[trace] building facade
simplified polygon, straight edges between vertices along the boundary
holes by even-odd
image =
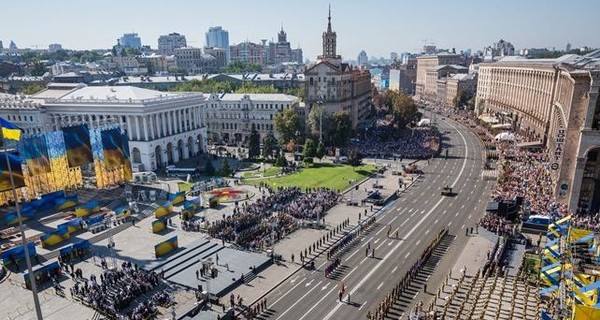
[[[342,62],[342,57],[336,53],[337,41],[337,34],[332,30],[331,17],[329,13],[327,31],[322,34],[322,55],[318,55],[318,62],[305,70],[305,99],[307,108],[307,115],[314,106],[322,106],[326,112],[331,114],[342,111],[349,113],[353,128],[355,129],[360,123],[368,118],[371,105],[371,79],[369,71]]]
[[[413,95],[415,91],[415,86],[417,67],[417,60],[413,58],[407,58],[404,62],[395,68],[390,70],[389,81],[389,89],[394,91],[403,92],[410,95]]]
[[[442,65],[460,65],[464,63],[462,55],[452,54],[445,52],[440,53],[431,55],[424,55],[417,58],[416,84],[415,87],[415,95],[419,98],[427,100],[435,100],[437,92],[437,78],[433,77],[433,73],[428,75],[428,71]]]
[[[218,71],[218,63],[217,58],[209,54],[203,53],[202,48],[186,47],[182,48],[175,49],[175,61],[178,68],[185,70],[188,74],[212,73]]]
[[[253,123],[260,136],[261,140],[267,134],[272,131],[276,138],[280,137],[274,126],[274,121],[276,114],[285,110],[290,109],[301,111],[302,108],[298,97],[284,94],[229,94],[212,94],[206,95],[206,105],[203,111],[203,117],[206,121],[209,139],[214,142],[233,143],[237,145],[247,145]]]
[[[19,105],[0,101],[0,116],[13,120],[28,132],[40,132],[44,130],[60,130],[62,127],[85,123],[91,128],[103,127],[109,124],[117,124],[127,132],[130,142],[130,152],[134,171],[154,170],[206,151],[206,128],[201,111],[206,102],[202,93],[168,93],[132,87],[87,87],[83,86],[66,92],[61,91],[57,97],[49,93],[45,93],[45,99],[37,99],[33,101],[21,101]]]
[[[357,57],[357,64],[360,66],[366,66],[368,63],[368,58],[367,53],[363,50],[361,50]]]
[[[508,57],[494,63],[485,63],[480,65],[476,101],[477,114],[489,114],[496,117],[502,122],[510,124],[513,130],[518,131],[531,143],[536,143],[550,154],[549,167],[552,173],[555,194],[560,202],[567,204],[571,212],[579,209],[597,213],[600,205],[600,102],[598,98],[600,87],[600,49],[583,56],[569,54],[555,59],[527,59],[519,57]]]
[[[123,48],[129,48],[139,50],[143,47],[142,46],[141,39],[137,33],[126,33],[120,38],[119,39],[119,45]]]
[[[230,63],[230,55],[229,36],[228,31],[223,29],[221,26],[217,26],[213,27],[210,27],[208,31],[205,35],[205,47],[214,48],[221,48],[225,50],[226,56],[226,64]]]
[[[266,60],[265,59],[266,57],[265,46],[263,45],[246,41],[236,45],[230,46],[230,61],[235,61],[248,62],[256,64],[261,65],[265,64]]]
[[[174,50],[180,48],[187,47],[187,42],[185,36],[178,33],[170,33],[167,35],[161,35],[158,39],[158,50],[160,54],[165,55],[174,55]]]

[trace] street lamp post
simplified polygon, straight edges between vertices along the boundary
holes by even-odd
[[[324,109],[323,108],[324,103],[323,98],[321,93],[318,94],[317,104],[319,107],[319,143],[322,143],[322,118]]]

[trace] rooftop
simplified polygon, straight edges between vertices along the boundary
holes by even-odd
[[[289,102],[293,102],[299,100],[296,96],[279,93],[273,94],[249,94],[227,93],[222,95],[214,94],[205,94],[205,97],[210,100],[211,96],[212,96],[214,100],[227,101],[238,101],[242,100],[247,95],[251,101],[266,101]]]
[[[59,100],[121,100],[132,101],[130,100],[138,101],[166,97],[173,97],[179,95],[175,93],[163,92],[141,88],[130,86],[93,86],[91,87],[87,86],[73,91],[59,98]]]

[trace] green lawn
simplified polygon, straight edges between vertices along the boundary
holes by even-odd
[[[324,187],[328,187],[334,189],[344,190],[350,185],[349,181],[356,181],[368,176],[375,167],[372,165],[367,165],[356,167],[346,165],[324,164],[317,163],[307,168],[303,168],[300,172],[282,177],[252,180],[248,180],[247,183],[255,185],[264,182],[273,187],[286,186],[297,186],[301,188]]]
[[[276,167],[272,166],[274,167],[270,167],[264,171],[264,172],[259,169],[260,170],[255,170],[243,173],[243,178],[255,178],[273,176],[278,174],[282,172],[280,167]]]

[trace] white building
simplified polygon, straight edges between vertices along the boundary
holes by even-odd
[[[14,120],[16,124],[22,126],[26,131],[57,130],[65,126],[87,122],[90,128],[102,127],[108,124],[118,124],[128,132],[130,149],[133,166],[140,171],[156,169],[200,153],[206,151],[206,127],[202,117],[202,111],[206,99],[203,93],[167,93],[134,87],[120,86],[118,87],[78,87],[74,89],[48,89],[35,96],[29,101],[9,102],[0,102],[0,115],[10,121]]]
[[[284,94],[208,94],[206,97],[206,106],[203,110],[202,118],[206,121],[209,138],[214,141],[218,141],[228,143],[247,144],[253,123],[260,135],[261,140],[268,133],[272,131],[277,139],[279,133],[275,130],[274,121],[276,113],[292,108],[298,111],[301,117],[304,117],[304,109],[298,97]]]
[[[175,49],[185,47],[187,46],[186,36],[178,33],[170,33],[167,35],[161,35],[158,39],[158,50],[160,54],[167,55],[173,55]]]

